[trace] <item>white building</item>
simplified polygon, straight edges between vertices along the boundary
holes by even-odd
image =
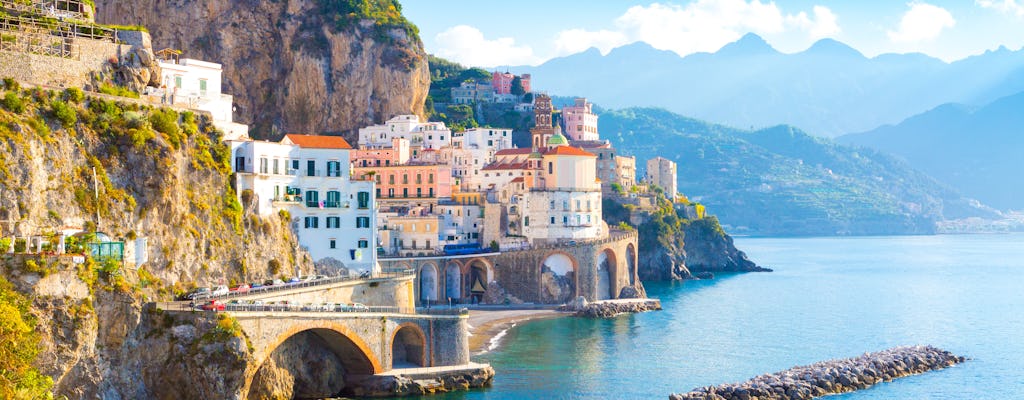
[[[646,170],[646,179],[648,183],[656,185],[664,189],[665,195],[669,200],[674,200],[678,192],[677,169],[676,163],[662,157],[656,157],[647,161]]]
[[[539,244],[562,241],[594,239],[605,237],[609,232],[602,218],[602,197],[600,183],[596,176],[596,156],[578,148],[569,146],[566,138],[558,133],[549,139],[543,153],[539,171],[532,189],[524,196],[522,229],[523,235],[534,244]]]
[[[162,103],[205,111],[211,114],[214,125],[223,131],[225,140],[248,137],[248,126],[233,122],[233,96],[222,93],[222,66],[216,63],[186,58],[178,60],[159,60],[158,63],[162,70],[164,87],[156,89],[149,89],[148,95],[159,97]]]
[[[360,148],[384,148],[392,146],[392,138],[408,139],[413,150],[413,158],[417,156],[420,149],[428,148],[437,149],[451,145],[452,139],[452,133],[443,122],[421,122],[417,115],[399,115],[390,119],[384,125],[375,125],[359,129],[358,144]]]
[[[306,249],[315,261],[331,258],[340,261],[349,269],[362,270],[376,270],[376,214],[375,183],[371,180],[355,180],[350,177],[350,146],[343,138],[330,136],[298,135],[287,135],[278,143],[243,139],[227,141],[231,148],[240,200],[253,202],[259,215],[267,217],[286,209],[291,217],[290,225],[297,234],[300,246]]]
[[[590,103],[584,98],[576,98],[573,105],[563,107],[562,112],[562,118],[565,125],[565,133],[572,141],[586,141],[599,140],[598,123],[598,116],[592,112],[592,103]]]
[[[460,133],[453,133],[452,149],[444,149],[444,160],[452,166],[452,174],[459,182],[461,189],[468,191],[479,191],[485,188],[481,179],[484,175],[481,168],[494,162],[496,153],[501,150],[512,149],[512,129],[483,127],[470,129]]]

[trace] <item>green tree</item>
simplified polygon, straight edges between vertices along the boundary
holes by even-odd
[[[21,294],[15,291],[12,285],[4,278],[0,277],[0,399],[53,399],[50,390],[53,385],[52,378],[42,374],[32,365],[39,352],[39,334],[35,331],[36,319],[30,312],[30,302]]]
[[[519,76],[515,76],[512,82],[511,89],[512,94],[517,96],[521,96],[525,94],[525,90],[522,84],[522,80]]]

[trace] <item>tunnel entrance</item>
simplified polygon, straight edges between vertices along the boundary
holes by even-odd
[[[425,337],[422,331],[417,327],[409,325],[401,327],[396,333],[392,341],[392,368],[413,368],[426,366],[425,353]]]
[[[374,366],[364,351],[352,340],[340,332],[331,329],[320,328],[301,331],[287,338],[272,351],[254,375],[246,398],[252,400],[278,398],[303,399],[320,399],[340,396],[345,392],[347,378],[354,375],[367,375],[375,373]]]

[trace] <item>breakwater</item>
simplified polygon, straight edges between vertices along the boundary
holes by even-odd
[[[670,400],[774,400],[807,399],[864,389],[880,382],[948,367],[963,362],[965,358],[931,346],[910,346],[894,348],[846,359],[826,361],[804,366],[800,366],[776,373],[761,375],[745,382],[698,388],[688,393],[669,395]]]
[[[588,302],[580,296],[572,302],[558,307],[557,310],[561,311],[574,312],[576,316],[580,317],[597,318],[609,318],[620,314],[629,313],[637,313],[662,309],[660,300],[651,298],[641,298],[623,299],[603,300],[592,302]]]

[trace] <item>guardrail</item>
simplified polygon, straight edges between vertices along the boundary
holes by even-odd
[[[200,294],[192,297],[192,301],[221,300],[242,297],[257,294],[262,294],[294,289],[328,285],[342,282],[362,280],[397,278],[414,275],[416,273],[412,270],[405,270],[403,271],[390,271],[371,274],[331,277],[329,278],[267,286],[263,286],[242,291],[233,291],[225,295]]]

